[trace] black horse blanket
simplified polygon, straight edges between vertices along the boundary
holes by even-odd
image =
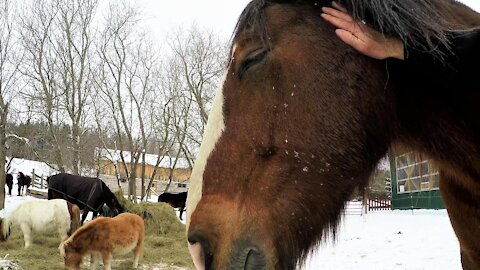
[[[78,205],[82,209],[86,206],[94,211],[99,211],[103,205],[102,194],[105,188],[107,187],[103,181],[97,178],[78,176],[65,173],[61,173],[56,175],[51,176],[47,179],[48,185],[48,189],[59,193],[65,196],[66,199]]]

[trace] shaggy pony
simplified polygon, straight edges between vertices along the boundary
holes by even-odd
[[[91,269],[95,269],[99,262],[99,258],[102,257],[105,270],[110,270],[111,266],[112,254],[125,254],[131,251],[134,253],[134,262],[133,267],[137,268],[139,260],[143,253],[144,239],[144,221],[140,216],[129,213],[123,213],[113,218],[99,217],[85,224],[64,242],[60,244],[59,249],[60,253],[64,258],[66,268],[79,270],[84,256],[88,254],[91,256]]]
[[[80,209],[75,205],[61,199],[57,199],[55,200],[39,200],[24,202],[2,221],[1,228],[1,240],[6,241],[10,234],[12,226],[18,226],[22,231],[24,236],[25,248],[32,246],[32,231],[39,232],[48,232],[57,230],[62,242],[78,228],[80,224]]]

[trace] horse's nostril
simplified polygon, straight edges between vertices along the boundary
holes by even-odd
[[[207,270],[212,269],[213,257],[213,253],[209,243],[206,237],[202,234],[198,232],[194,232],[189,234],[188,238],[189,248],[190,253],[194,262],[196,268],[200,270],[201,269],[205,269]]]
[[[242,245],[239,245],[238,248],[234,249],[232,254],[231,261],[231,265],[232,265],[231,269],[240,270],[251,270],[266,269],[266,262],[265,255],[257,248],[253,247],[241,248]]]
[[[266,263],[265,256],[260,252],[255,249],[250,249],[247,254],[246,260],[245,261],[245,265],[244,269],[247,270],[251,270],[266,269]]]

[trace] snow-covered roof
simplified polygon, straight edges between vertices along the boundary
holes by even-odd
[[[128,151],[100,148],[97,147],[95,150],[96,156],[100,156],[100,159],[107,160],[114,162],[121,162],[122,160],[120,154],[122,151],[126,163],[131,163],[131,153]],[[175,162],[175,158],[167,156],[161,156],[161,161],[158,167],[163,168],[171,168]],[[150,154],[146,154],[145,159],[145,163],[149,165],[155,166],[157,162],[158,155]],[[175,168],[189,168],[189,162],[184,158],[179,158]],[[143,162],[142,161],[142,157],[141,155],[139,163]]]

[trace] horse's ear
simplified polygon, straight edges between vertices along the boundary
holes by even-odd
[[[59,247],[58,248],[59,251],[61,256],[64,257],[65,255],[65,245],[64,243],[60,243]]]
[[[65,251],[69,244],[70,244],[71,240],[70,238],[66,240],[60,244],[58,248],[61,255],[63,258],[65,255]]]

